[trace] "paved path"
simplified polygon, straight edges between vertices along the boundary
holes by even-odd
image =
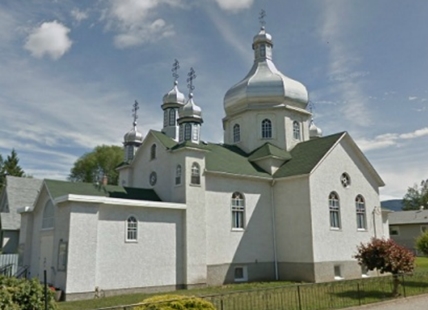
[[[371,304],[358,307],[346,308],[346,310],[410,310],[408,309],[415,310],[428,310],[428,295],[426,294],[422,295],[405,298],[396,299],[380,303]]]

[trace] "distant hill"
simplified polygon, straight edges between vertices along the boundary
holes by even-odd
[[[394,211],[402,211],[403,204],[402,203],[402,199],[395,199],[391,200],[381,201],[381,207],[384,208]]]

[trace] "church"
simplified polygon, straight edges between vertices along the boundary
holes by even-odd
[[[67,300],[92,298],[101,292],[106,295],[142,291],[166,290],[251,281],[288,280],[318,282],[367,277],[371,275],[354,260],[357,245],[374,237],[389,237],[386,218],[380,209],[379,190],[384,182],[347,132],[323,136],[308,110],[309,96],[305,85],[282,74],[273,63],[273,39],[263,26],[253,39],[254,63],[245,77],[227,91],[224,97],[223,143],[209,143],[201,140],[203,113],[192,93],[194,72],[189,72],[189,93],[186,97],[180,90],[177,80],[159,105],[163,112],[163,127],[143,134],[137,128],[138,103],[134,105],[134,120],[132,129],[124,135],[124,161],[118,168],[120,175],[118,185],[76,183],[45,179],[33,206],[24,206],[19,210],[21,217],[20,249],[22,264],[30,267],[31,276],[41,278],[46,269],[48,281],[65,292]]]

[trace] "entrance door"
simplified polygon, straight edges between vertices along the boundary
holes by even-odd
[[[41,237],[40,247],[39,266],[39,280],[43,282],[44,270],[46,270],[47,276],[46,278],[48,283],[53,283],[52,274],[52,267],[54,267],[52,263],[53,243],[53,235],[47,235]]]

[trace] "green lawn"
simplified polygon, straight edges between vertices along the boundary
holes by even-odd
[[[179,294],[205,296],[219,309],[222,303],[225,309],[263,309],[267,308],[284,309],[299,309],[299,301],[303,309],[338,309],[351,306],[376,302],[391,298],[391,276],[365,279],[316,284],[300,284],[284,282],[244,283],[189,290],[180,290],[173,293]],[[81,310],[139,303],[153,294],[130,294],[82,301],[66,302],[59,303],[59,309],[64,310],[81,309]],[[401,294],[407,296],[428,293],[428,257],[417,257],[416,262],[415,275],[404,277],[404,291],[402,287]]]

